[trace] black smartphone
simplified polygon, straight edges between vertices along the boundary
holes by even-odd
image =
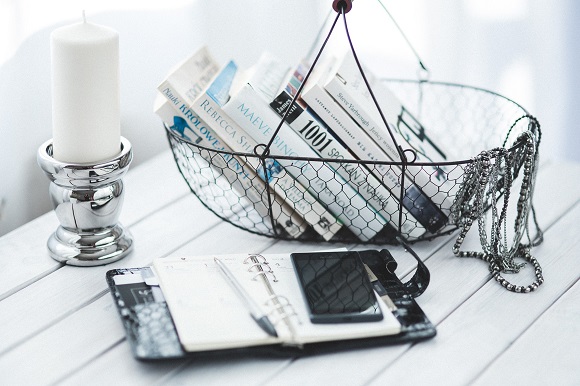
[[[376,297],[362,261],[357,252],[338,252],[292,253],[291,258],[304,298],[309,310],[310,318],[312,323],[346,323],[376,321],[382,320],[383,316]]]

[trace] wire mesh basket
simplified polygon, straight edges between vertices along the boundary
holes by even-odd
[[[257,150],[255,154],[220,151],[195,144],[167,126],[166,130],[171,148],[180,171],[192,191],[208,209],[227,222],[253,233],[288,240],[334,241],[378,244],[394,244],[398,235],[410,242],[429,239],[455,231],[458,226],[451,217],[452,206],[465,179],[465,171],[473,161],[474,156],[485,150],[510,145],[509,151],[515,158],[511,172],[513,181],[517,179],[524,158],[516,157],[517,149],[523,147],[523,142],[516,140],[521,133],[530,132],[539,135],[538,123],[526,110],[515,102],[498,94],[478,88],[446,83],[394,80],[384,80],[416,117],[429,123],[430,135],[445,140],[456,153],[447,156],[454,161],[439,163],[398,162],[390,160],[344,160],[298,157],[269,156]],[[339,221],[340,229],[326,234],[319,230],[329,228],[330,224],[321,223],[317,232],[304,218],[317,209],[312,206],[307,209],[297,207],[276,193],[282,190],[291,191],[295,186],[276,186],[276,182],[264,183],[268,165],[276,164],[283,159],[302,166],[293,168],[290,172],[301,181],[311,181],[304,188],[334,197],[336,203],[331,212],[343,219]],[[369,171],[374,175],[382,176],[381,183],[387,184],[386,179],[395,177],[397,189],[390,190],[390,196],[379,198],[384,207],[378,209],[367,202],[363,205],[349,197],[344,185],[345,181],[337,171],[345,168],[350,169],[353,165]],[[324,169],[333,171],[333,178],[323,180],[315,173]],[[304,169],[313,170],[306,176],[299,176]],[[314,184],[324,184],[324,189],[316,188]],[[256,169],[250,165],[264,165]]]
[[[310,69],[298,75],[299,82],[288,100],[269,103],[281,118],[271,137],[254,142],[253,152],[235,152],[206,147],[184,135],[184,126],[165,124],[166,133],[178,168],[192,191],[208,209],[225,221],[252,233],[288,240],[329,241],[363,244],[401,244],[419,260],[408,244],[422,240],[428,240],[457,231],[457,239],[451,250],[456,256],[480,258],[488,263],[492,277],[508,290],[521,293],[535,291],[544,281],[539,263],[529,252],[543,240],[532,203],[541,135],[539,122],[516,102],[491,91],[463,85],[428,81],[428,70],[399,28],[418,60],[420,80],[383,79],[376,87],[386,86],[401,102],[396,108],[380,105],[357,57],[349,32],[345,15],[353,6],[349,0],[333,0],[333,8],[338,14]],[[351,134],[346,130],[336,138],[336,144],[344,147],[340,155],[319,151],[320,157],[313,157],[311,150],[320,150],[328,145],[336,127],[322,133],[312,119],[302,128],[291,127],[308,145],[302,150],[310,156],[270,154],[284,141],[277,136],[297,110],[297,102],[340,16],[343,20],[348,42],[363,84],[382,120],[384,132],[379,135],[368,130]],[[501,272],[518,272],[524,264],[520,260],[531,263],[537,279],[526,287],[512,284],[501,276]],[[465,251],[461,249],[464,239],[472,227],[478,231],[481,251]],[[391,146],[387,156],[365,149],[381,142],[383,150]],[[396,122],[388,122],[383,113],[384,108],[389,109],[390,117]],[[529,227],[533,221],[537,233],[532,236]],[[508,215],[513,217],[513,228],[508,229]],[[352,115],[344,120],[358,120]],[[516,205],[507,207],[515,199]],[[389,12],[383,7],[397,27]]]

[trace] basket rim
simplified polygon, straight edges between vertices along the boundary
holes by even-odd
[[[275,160],[278,159],[298,161],[336,163],[350,163],[380,165],[402,166],[406,167],[437,166],[445,166],[462,165],[471,163],[476,155],[475,153],[471,158],[467,159],[439,162],[415,162],[387,160],[336,159],[319,157],[317,158],[310,157],[257,154],[257,148],[261,146],[265,147],[267,144],[258,144],[254,150],[256,153],[238,152],[227,150],[221,150],[197,144],[183,137],[176,133],[163,121],[163,125],[167,133],[181,143],[185,143],[196,148],[219,154],[264,160],[271,159]],[[531,118],[531,116],[525,108],[510,98],[496,92],[480,87],[451,82],[439,81],[391,78],[380,78],[379,81],[398,83],[414,83],[418,85],[425,84],[440,86],[463,88],[490,94],[503,99],[513,104],[522,110],[522,115],[514,121],[514,124],[518,121],[526,117]],[[520,146],[522,143],[516,143],[506,150],[512,151]]]

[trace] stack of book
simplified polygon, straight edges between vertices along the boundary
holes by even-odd
[[[365,68],[365,75],[381,108],[377,108],[352,55],[339,58],[330,56],[316,64],[299,97],[290,105],[310,68],[304,61],[293,68],[266,52],[253,67],[242,71],[233,60],[221,66],[217,61],[205,46],[178,65],[158,87],[159,95],[155,102],[155,111],[172,131],[187,141],[218,152],[212,154],[205,152],[198,153],[264,218],[272,214],[278,228],[292,237],[299,237],[305,232],[315,232],[328,241],[346,232],[363,241],[371,241],[380,234],[397,235],[412,239],[438,232],[446,225],[456,187],[454,172],[436,164],[447,160],[444,148],[426,134],[425,128],[405,107],[388,88]],[[412,149],[414,160],[410,160],[403,172],[395,141],[404,149]],[[267,157],[262,153],[270,142]],[[399,215],[403,219],[399,231]],[[281,124],[280,130],[272,137]]]

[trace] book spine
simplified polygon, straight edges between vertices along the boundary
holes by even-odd
[[[217,169],[210,178],[212,182],[223,176],[240,197],[245,197],[249,203],[263,219],[269,217],[268,202],[262,180],[256,177],[255,173],[247,167],[243,163],[238,157],[228,154],[231,150],[211,128],[185,105],[182,105],[177,109],[168,101],[156,107],[155,112],[170,128],[184,138],[202,146],[227,153],[218,153],[212,154],[206,151],[200,150],[199,155],[206,160],[213,169]],[[279,226],[285,230],[290,236],[296,238],[306,231],[306,223],[285,204],[281,205],[274,200],[272,204],[272,215],[276,220]],[[262,221],[242,216],[236,218],[249,229],[256,229],[263,232],[271,231],[267,222]],[[228,201],[234,216],[238,210],[245,210],[245,208],[235,208],[240,203]]]
[[[368,241],[386,226],[387,222],[380,214],[367,205],[366,201],[341,177],[325,163],[321,162],[277,158],[287,171],[291,174],[325,204],[330,211],[336,216],[361,240]],[[253,88],[250,84],[246,84],[243,88],[224,105],[224,111],[258,142],[267,143],[270,139],[280,121],[276,113],[269,108],[264,100]],[[320,158],[287,124],[283,124],[279,132],[274,139],[270,150],[275,156]]]
[[[341,106],[337,104],[331,96],[319,85],[315,84],[301,96],[304,100],[326,123],[351,151],[361,160],[378,161],[385,161],[385,154],[375,142],[357,125]],[[447,222],[447,217],[417,186],[406,178],[404,188],[403,205],[429,232],[435,232],[443,227]],[[400,194],[401,184],[401,169],[397,166],[377,163],[370,166],[371,172],[395,195]]]
[[[399,155],[376,107],[366,87],[358,70],[342,66],[340,70],[324,87],[337,103],[341,105],[352,118],[381,148],[388,157],[395,161],[401,160]],[[416,157],[414,162],[430,163],[446,161],[446,154],[425,133],[425,129],[386,87],[378,82],[373,82],[372,88],[376,98],[380,101],[384,116],[392,131],[395,139],[401,146],[408,145],[414,150]],[[408,165],[407,177],[412,179],[430,199],[449,215],[455,189],[460,185],[455,182],[461,173],[442,165],[416,166]]]
[[[375,177],[369,171],[365,166],[355,163],[331,163],[331,166],[365,198],[369,204],[385,218],[394,229],[398,229],[399,209],[403,214],[401,233],[406,237],[417,238],[424,234],[426,230],[403,206],[399,206],[398,202],[392,193]],[[337,139],[325,123],[312,111],[308,107],[304,108],[295,102],[287,116],[287,123],[319,155],[323,158],[341,160],[354,160],[355,158]],[[270,103],[271,107],[281,118],[290,106],[293,97],[284,90]]]
[[[257,157],[248,156],[246,161],[249,166],[253,168],[262,179],[268,182],[273,191],[284,200],[301,216],[312,226],[314,230],[326,240],[330,240],[339,230],[342,226],[333,215],[326,210],[317,200],[276,161],[267,164],[267,176],[264,175],[264,166]],[[259,144],[232,120],[228,116],[211,96],[204,94],[191,106],[193,110],[207,122],[233,151],[243,153],[253,153],[254,148]]]

